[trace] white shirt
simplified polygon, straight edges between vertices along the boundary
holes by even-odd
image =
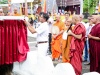
[[[37,22],[39,23],[36,23],[36,28],[38,28],[41,24],[41,22]]]
[[[91,31],[91,30],[94,25],[94,23],[91,27],[89,24],[90,23],[87,23],[89,26],[86,31],[86,35],[88,35]]]
[[[88,25],[84,22],[80,22],[85,26],[86,29],[90,26]]]
[[[37,29],[36,27],[37,37],[37,42],[49,41],[48,40],[49,28],[48,23],[46,22],[42,23],[41,24]]]
[[[80,22],[85,26],[86,32],[87,30],[87,29],[89,26],[90,25],[83,22]],[[84,36],[87,37],[87,34]]]

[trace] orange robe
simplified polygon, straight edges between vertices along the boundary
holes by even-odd
[[[56,36],[58,37],[54,39],[53,37],[52,40],[51,45],[52,51],[52,58],[59,58],[59,57],[61,53],[61,44],[62,34],[58,36]],[[58,27],[60,31],[64,29],[64,23],[60,21],[55,23],[54,22],[54,26],[58,26]]]
[[[63,40],[62,38],[62,61],[65,62],[70,62],[70,44],[72,36],[68,36],[67,39],[68,40]],[[70,27],[73,29],[74,27],[75,26]],[[68,28],[65,28],[65,30],[68,30]]]
[[[18,12],[17,14],[13,14],[13,16],[21,16]]]

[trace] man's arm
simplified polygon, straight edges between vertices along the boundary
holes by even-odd
[[[64,32],[64,30],[61,30],[58,35],[58,36]]]
[[[77,35],[75,34],[70,30],[68,31],[68,35],[71,35],[78,39],[81,39],[82,38],[82,34]]]
[[[89,34],[88,37],[89,39],[93,39],[99,41],[100,41],[100,38],[98,37],[93,36]]]
[[[64,30],[62,30],[59,32],[60,33],[53,37],[55,38],[64,32]]]
[[[34,29],[33,26],[30,26],[32,25],[28,22],[24,21],[29,30],[32,34],[35,33],[36,33],[35,27]]]
[[[77,35],[73,33],[72,32],[72,36],[73,36],[78,39],[81,39],[82,38],[82,34],[78,35]]]

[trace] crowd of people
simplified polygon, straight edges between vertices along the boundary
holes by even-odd
[[[71,17],[70,13],[66,12],[65,14],[64,12],[64,18],[62,21],[60,13],[55,15],[55,21],[53,16],[49,13],[49,14],[42,12],[38,15],[37,27],[35,29],[32,25],[32,24],[25,20],[24,21],[30,32],[34,34],[35,33],[37,33],[37,38],[38,52],[38,56],[42,57],[47,55],[48,49],[49,47],[49,51],[52,56],[52,61],[55,61],[57,59],[58,62],[62,56],[62,62],[65,63],[70,63],[73,67],[76,74],[77,75],[81,75],[82,71],[82,62],[88,61],[90,65],[90,72],[94,72],[93,71],[100,73],[100,58],[99,56],[100,52],[99,48],[100,49],[100,16],[96,14],[94,14],[88,17],[88,23],[84,23],[83,20],[84,16],[82,15],[74,15]],[[15,13],[13,16],[21,16],[18,14],[16,14],[17,9],[14,9]],[[0,9],[0,16],[3,16],[3,11],[4,10]],[[68,37],[65,39],[62,38],[63,35],[66,36]],[[65,32],[67,33],[67,35],[62,34]],[[84,58],[82,58],[83,56],[84,53]],[[49,42],[49,46],[48,48],[48,44]],[[49,35],[49,39],[48,37]]]
[[[55,61],[56,58],[59,62],[59,60],[62,55],[62,62],[65,63],[71,63],[71,64],[74,68],[76,75],[81,75],[82,69],[82,62],[88,61],[90,65],[90,72],[96,71],[96,72],[100,73],[100,60],[99,56],[100,52],[99,50],[100,40],[99,32],[100,32],[99,28],[100,26],[100,16],[96,14],[94,14],[88,17],[88,23],[84,23],[83,20],[83,15],[73,15],[71,19],[70,17],[70,14],[68,12],[64,14],[65,18],[64,20],[61,20],[61,16],[58,14],[55,16],[56,20],[54,21],[50,19],[50,18],[54,19],[51,17],[50,17],[48,21],[45,17],[46,23],[47,21],[50,26],[49,25],[50,33],[51,34],[49,37],[49,50],[51,53],[52,57],[52,61]],[[46,43],[47,39],[44,39],[42,36],[44,32],[45,33],[43,30],[40,35],[41,35],[41,39],[43,38],[42,43],[41,45],[45,43]],[[67,38],[66,40],[62,38],[62,34],[63,36],[64,31],[66,31],[67,35],[66,34]],[[39,16],[39,20],[41,23],[41,18],[45,18],[43,16]],[[28,24],[28,28],[32,30],[35,30],[35,29],[31,29],[31,25],[29,26]],[[40,29],[42,24],[40,24],[40,27],[39,26],[36,30],[38,29],[39,27]],[[40,41],[38,38],[38,46]],[[82,58],[83,56],[84,53],[84,59]],[[46,28],[45,25],[43,29]],[[46,56],[46,51],[44,52]],[[43,46],[46,47],[46,46],[47,45]],[[47,50],[47,48],[45,49]],[[41,50],[40,48],[39,50]],[[37,32],[38,34],[38,31]],[[52,38],[51,36],[52,35]],[[53,40],[50,40],[51,39]]]

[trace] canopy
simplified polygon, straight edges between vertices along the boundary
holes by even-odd
[[[25,0],[11,0],[11,4],[18,3],[25,3]],[[35,0],[27,0],[27,2],[33,2]]]

